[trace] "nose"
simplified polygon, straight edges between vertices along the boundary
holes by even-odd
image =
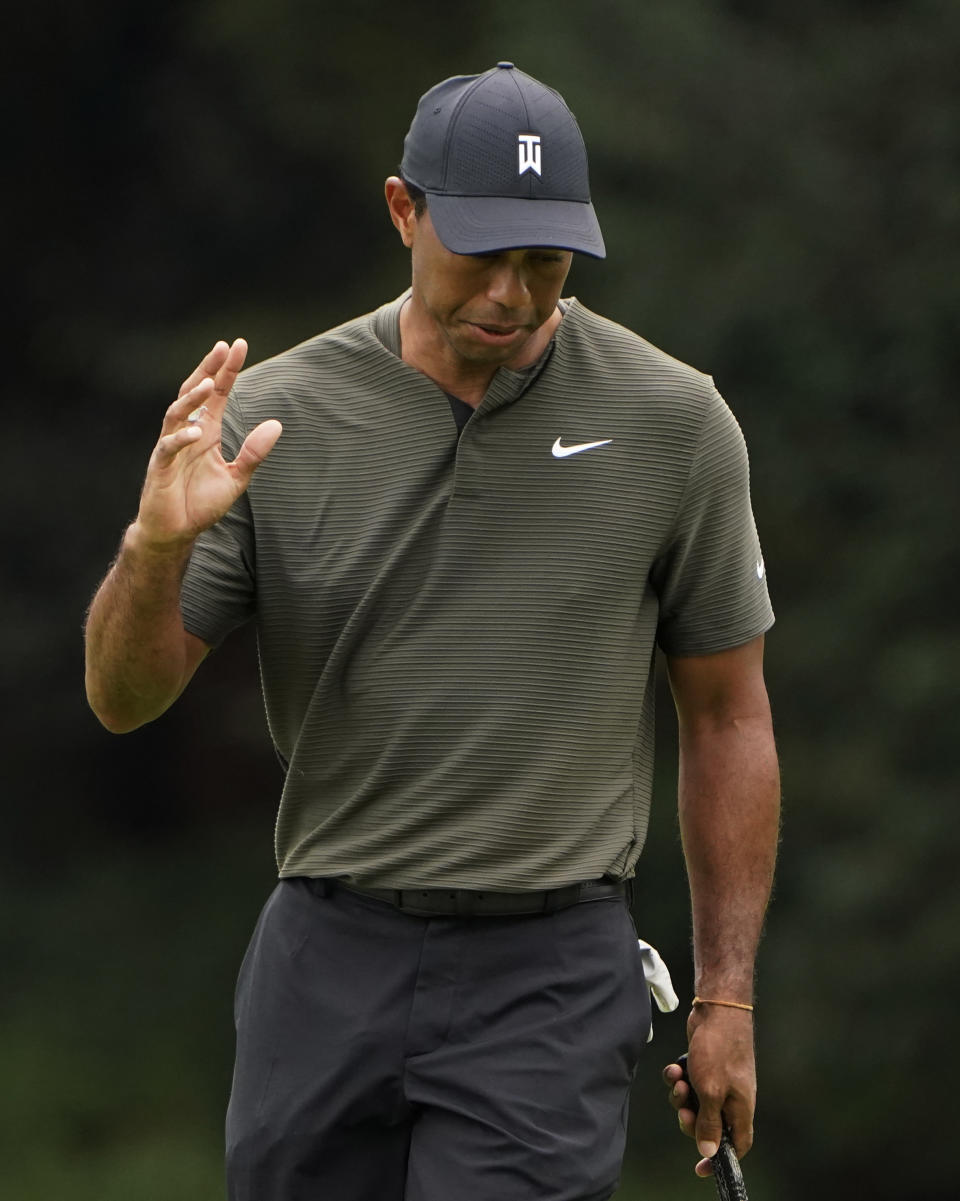
[[[516,262],[504,256],[493,264],[487,283],[486,293],[487,299],[507,309],[521,309],[529,304],[531,297],[527,279],[527,274],[522,262]]]

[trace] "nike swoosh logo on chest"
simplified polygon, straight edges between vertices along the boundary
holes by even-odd
[[[552,455],[556,458],[564,458],[581,453],[585,451],[608,445],[612,443],[613,439],[607,439],[578,444],[574,444],[567,446],[562,445],[562,435],[555,440],[552,449]]]

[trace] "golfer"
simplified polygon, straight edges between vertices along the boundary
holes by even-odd
[[[680,821],[692,898],[697,994],[688,1022],[690,1075],[702,1105],[695,1119],[675,1064],[665,1070],[671,1102],[705,1158],[719,1142],[722,1110],[740,1155],[750,1147],[755,1088],[751,1007],[755,952],[770,888],[778,826],[778,775],[762,666],[763,635],[773,622],[740,429],[710,379],[562,294],[573,253],[604,257],[579,126],[559,94],[505,62],[479,75],[450,78],[425,93],[406,138],[400,174],[386,180],[387,212],[412,260],[412,285],[392,302],[243,372],[246,343],[217,343],[179,389],[150,460],[137,515],[92,605],[87,624],[87,694],[108,729],[127,732],[164,713],[231,629],[255,621],[268,726],[286,774],[275,831],[279,882],[265,905],[241,968],[236,997],[237,1057],[227,1123],[228,1194],[233,1201],[598,1201],[615,1191],[623,1152],[628,1088],[650,1028],[650,1000],[627,900],[644,841],[653,775],[654,649],[665,652],[680,724]]]

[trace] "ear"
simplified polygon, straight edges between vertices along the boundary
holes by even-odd
[[[389,176],[385,182],[385,197],[392,222],[399,232],[404,244],[408,248],[412,246],[417,219],[414,210],[414,206],[403,180],[396,176]]]

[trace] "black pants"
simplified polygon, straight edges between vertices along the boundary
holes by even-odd
[[[621,898],[583,903],[550,915],[478,918],[414,918],[381,902],[336,889],[325,896],[306,879],[281,881],[263,910],[241,969],[237,992],[237,1059],[227,1123],[227,1169],[229,1201],[604,1201],[616,1188],[624,1144],[628,1089],[650,1022],[649,1000],[628,908]]]

